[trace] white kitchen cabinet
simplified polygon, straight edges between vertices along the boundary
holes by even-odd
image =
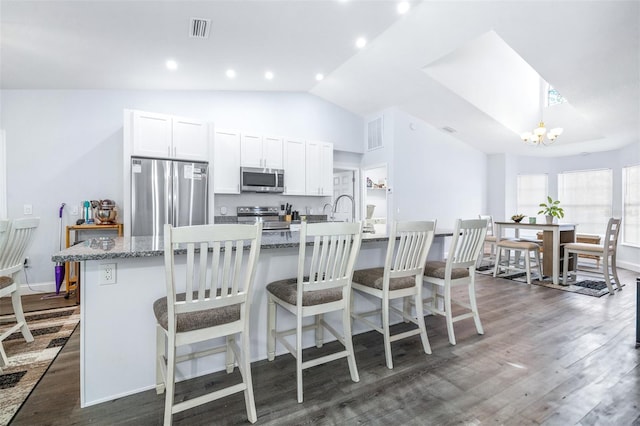
[[[265,168],[279,169],[283,169],[283,139],[278,137],[265,136],[263,139],[262,150]]]
[[[226,130],[216,130],[214,134],[213,181],[214,193],[225,194],[240,194],[240,178],[241,140],[240,133],[236,131]]]
[[[209,161],[209,150],[208,127],[206,122],[163,114],[140,111],[133,111],[133,138],[132,155],[156,158],[171,158],[187,160]]]
[[[250,134],[242,134],[241,139],[241,165],[245,167],[270,168],[283,169],[283,141],[281,138],[266,136],[262,136]]]
[[[137,155],[151,157],[165,157],[169,156],[169,150],[172,144],[172,119],[169,115],[139,111],[133,111],[133,141],[132,154]]]
[[[209,161],[209,148],[208,125],[206,122],[196,120],[188,118],[177,117],[173,117],[172,122],[173,157],[179,159]]]
[[[333,144],[325,142],[309,141],[306,144],[306,194],[320,196],[333,196],[333,183],[332,179],[333,173]]]
[[[304,140],[288,139],[284,139],[284,162],[285,184],[284,195],[306,195],[306,144]]]

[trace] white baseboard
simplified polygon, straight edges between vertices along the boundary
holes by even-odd
[[[634,263],[617,260],[617,266],[620,268],[640,273],[640,265]]]

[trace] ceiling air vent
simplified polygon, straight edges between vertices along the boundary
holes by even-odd
[[[383,146],[383,116],[368,123],[367,132],[367,150],[370,151],[379,148]]]
[[[195,18],[191,18],[190,24],[189,35],[192,38],[200,38],[204,39],[209,38],[211,24],[211,20],[209,19]]]

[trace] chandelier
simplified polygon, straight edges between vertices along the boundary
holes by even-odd
[[[559,135],[560,136],[563,132],[563,128],[555,128],[551,129],[547,132],[543,121],[540,121],[539,126],[531,132],[526,132],[521,134],[521,138],[524,142],[529,143],[536,145],[549,145],[553,143]]]

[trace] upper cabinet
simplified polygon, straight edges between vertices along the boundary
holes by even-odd
[[[160,158],[172,158],[188,160],[209,161],[209,150],[208,127],[206,122],[163,114],[140,111],[133,111],[133,138],[132,155]]]
[[[236,131],[226,130],[215,130],[214,136],[213,183],[214,193],[229,194],[240,194],[240,189],[241,139],[240,133]]]
[[[241,165],[245,167],[270,168],[283,169],[283,140],[280,138],[247,134],[242,134],[241,139]]]
[[[306,144],[304,140],[290,139],[284,139],[284,167],[285,184],[284,195],[306,195]]]
[[[307,141],[306,146],[306,195],[329,196],[333,196],[333,144],[327,142]]]
[[[208,123],[179,117],[172,118],[172,129],[173,157],[180,159],[189,159],[209,161],[209,152]]]

